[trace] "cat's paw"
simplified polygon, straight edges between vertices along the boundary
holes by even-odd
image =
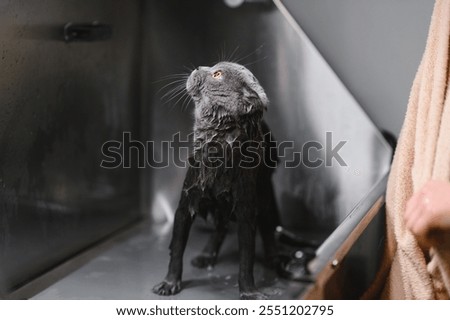
[[[240,295],[240,299],[243,300],[267,300],[268,298],[266,295],[261,292],[257,291],[251,291],[247,292],[241,292]]]
[[[191,260],[191,262],[192,266],[202,269],[211,269],[215,266],[216,262],[216,258],[215,256],[207,255],[200,255]]]
[[[157,294],[160,295],[166,296],[170,295],[174,295],[181,291],[181,282],[180,280],[174,281],[169,281],[165,280],[153,287],[152,291]]]

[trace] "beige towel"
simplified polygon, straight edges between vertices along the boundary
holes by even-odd
[[[376,283],[365,297],[375,297],[371,294],[381,290],[381,298],[398,299],[425,299],[448,298],[450,290],[450,254],[432,249],[430,253],[431,260],[428,264],[414,237],[405,227],[402,216],[409,198],[431,179],[450,181],[450,111],[449,48],[450,24],[450,0],[436,0],[425,52],[413,85],[404,124],[401,132],[388,183],[386,202],[387,218],[387,247],[384,261]]]

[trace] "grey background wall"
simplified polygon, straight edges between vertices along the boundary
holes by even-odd
[[[15,298],[22,298],[26,287],[20,294],[15,291],[105,237],[139,219],[139,168],[109,170],[102,168],[102,145],[109,140],[121,140],[124,131],[132,132],[132,136],[139,137],[139,115],[140,43],[139,34],[140,1],[102,0],[51,0],[44,3],[30,0],[16,1],[0,0],[0,236],[0,298],[11,298],[10,293],[15,292]],[[102,41],[64,43],[63,30],[67,22],[84,23],[96,20],[112,25],[114,29],[111,39]]]
[[[425,46],[434,0],[283,0],[285,4],[322,54],[378,127],[389,130],[398,136],[403,121],[411,86]]]

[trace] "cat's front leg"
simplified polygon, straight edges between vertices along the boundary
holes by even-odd
[[[189,210],[192,200],[188,191],[188,186],[191,186],[197,175],[197,171],[192,167],[190,167],[185,178],[184,185],[179,204],[175,214],[174,223],[171,242],[169,247],[170,249],[170,260],[167,274],[164,280],[160,283],[153,287],[153,292],[160,295],[173,295],[181,291],[181,283],[183,267],[183,257],[191,227],[195,216]]]
[[[257,216],[256,189],[252,178],[245,176],[250,174],[245,171],[239,182],[236,194],[235,212],[238,224],[239,261],[239,284],[240,298],[245,300],[262,299],[267,299],[266,295],[256,289],[254,279],[253,272],[255,257],[255,240],[257,225],[256,226]]]
[[[170,259],[168,272],[164,280],[153,288],[153,292],[160,295],[173,295],[181,291],[181,283],[183,267],[183,255],[187,242],[189,233],[193,220],[193,218],[185,207],[179,207],[176,212],[175,216],[173,232],[170,248]]]

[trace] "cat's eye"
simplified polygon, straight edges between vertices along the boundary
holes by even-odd
[[[215,71],[212,76],[213,78],[217,79],[221,78],[222,75],[222,71]]]

